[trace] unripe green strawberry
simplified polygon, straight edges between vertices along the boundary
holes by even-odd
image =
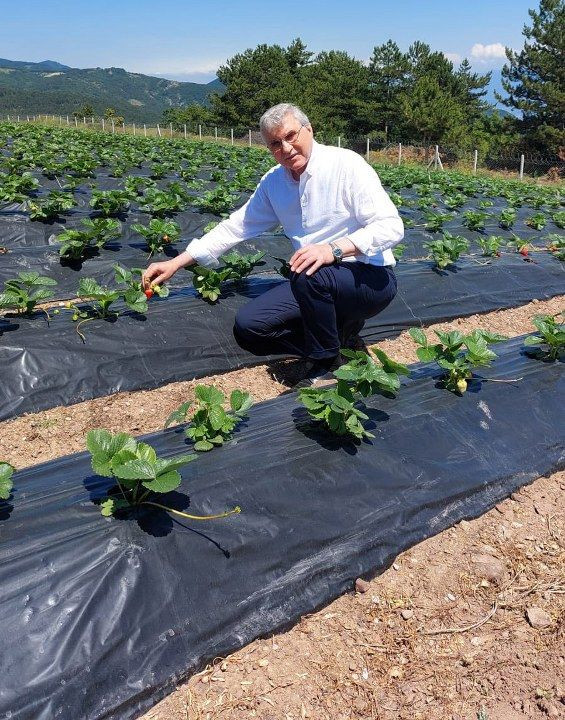
[[[464,393],[467,389],[467,382],[465,379],[461,378],[456,382],[457,389],[460,393]]]

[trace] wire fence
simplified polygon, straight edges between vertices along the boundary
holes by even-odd
[[[565,178],[565,164],[563,156],[512,150],[505,153],[484,152],[477,149],[460,148],[430,144],[416,141],[390,142],[363,137],[352,138],[341,136],[332,137],[325,133],[320,135],[325,143],[351,149],[365,156],[368,162],[392,165],[414,165],[425,166],[431,170],[455,169],[474,173],[491,172],[522,180],[526,177],[544,177],[548,180],[557,181]],[[73,115],[6,115],[6,119],[11,122],[38,123],[66,127],[73,127],[105,132],[147,137],[179,138],[227,143],[233,145],[266,146],[258,129],[239,127],[228,128],[212,125],[196,124],[158,123],[154,125],[146,124],[126,123],[120,118],[85,117],[81,118]]]

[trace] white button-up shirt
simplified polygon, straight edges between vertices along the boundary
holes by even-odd
[[[296,250],[306,245],[327,243],[348,237],[362,254],[344,259],[360,261],[381,266],[394,266],[395,262],[391,248],[403,238],[404,228],[396,207],[383,188],[376,172],[364,159],[353,151],[314,143],[308,163],[298,180],[293,179],[290,171],[278,164],[264,175],[249,200],[225,220],[203,236],[190,242],[185,250],[201,265],[212,267],[219,265],[218,258],[239,242],[252,238],[281,226]]]

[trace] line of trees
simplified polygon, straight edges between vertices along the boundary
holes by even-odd
[[[524,27],[525,45],[519,54],[507,48],[507,63],[502,71],[503,87],[508,96],[497,98],[508,107],[521,113],[521,117],[498,113],[484,100],[491,75],[474,73],[467,58],[457,67],[442,53],[419,41],[414,42],[405,53],[391,40],[374,48],[369,64],[365,64],[343,51],[330,50],[314,55],[298,37],[287,47],[263,44],[236,55],[218,69],[218,78],[225,86],[225,93],[212,95],[212,108],[196,105],[165,110],[165,121],[176,125],[201,123],[232,127],[256,127],[260,116],[267,108],[279,102],[295,102],[306,111],[319,137],[369,137],[379,140],[404,141],[411,139],[469,149],[478,148],[484,153],[494,146],[498,151],[524,149],[555,153],[563,152],[565,144],[564,120],[565,114],[565,17],[564,0],[541,0],[539,11],[529,10],[534,25]]]

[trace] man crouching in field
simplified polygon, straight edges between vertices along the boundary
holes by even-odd
[[[403,238],[403,225],[396,208],[383,188],[377,174],[362,157],[349,150],[319,144],[314,140],[312,125],[298,106],[284,103],[267,110],[259,120],[262,137],[278,164],[264,175],[248,201],[203,237],[192,240],[184,252],[174,259],[150,264],[143,277],[144,287],[166,281],[179,269],[195,263],[211,267],[217,266],[219,257],[241,241],[255,237],[280,225],[293,244],[295,252],[290,259],[291,278],[251,301],[237,313],[233,332],[238,345],[256,355],[283,354],[307,358],[310,362],[303,385],[314,383],[340,365],[340,348],[351,346],[367,319],[376,315],[389,304],[396,294],[395,262],[391,248]]]

